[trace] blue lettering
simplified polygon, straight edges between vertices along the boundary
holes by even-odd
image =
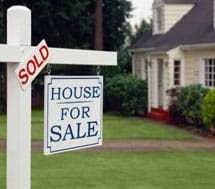
[[[84,90],[84,98],[90,98],[91,96],[91,88],[89,87],[85,87]]]
[[[69,108],[61,108],[61,120],[64,120],[64,115],[66,118],[67,114],[68,110],[69,112]]]
[[[51,92],[52,96],[51,94],[51,100],[55,100],[54,95],[57,95],[57,100],[58,100],[62,99],[60,98],[61,88],[57,88],[57,91],[55,91],[55,88],[51,88]]]
[[[65,89],[64,87],[62,94],[64,99],[70,99],[72,96],[72,89],[70,87],[66,87]]]
[[[90,109],[88,106],[83,106],[82,109],[82,118],[84,118],[88,117],[89,118],[90,117],[88,113],[89,113]]]
[[[52,137],[51,135],[50,140],[52,142],[57,142],[61,140],[61,135],[60,130],[61,132],[61,126],[59,125],[54,125],[51,129],[51,134],[55,135],[55,138],[54,136]]]
[[[98,130],[95,131],[95,126],[99,125],[98,124],[98,122],[96,121],[90,121],[92,122],[88,122],[88,136],[86,137],[92,137],[97,136],[98,132]]]
[[[70,112],[70,115],[72,119],[77,119],[80,115],[80,109],[77,107],[73,107]]]
[[[81,128],[81,123],[76,123],[77,127],[77,139],[80,138],[85,138],[86,136],[86,132],[82,134],[82,137],[81,135],[81,131],[80,126]]]
[[[76,99],[80,99],[82,96],[82,91],[83,87],[80,87],[79,92],[79,97],[78,95],[78,91],[77,87],[74,87],[74,96]]]
[[[100,87],[95,87],[97,86],[93,87],[92,86],[93,92],[93,96],[91,97],[96,98],[100,97]]]
[[[65,141],[67,136],[68,134],[70,138],[70,139],[74,139],[74,137],[71,126],[72,125],[68,124],[65,134],[62,141]]]

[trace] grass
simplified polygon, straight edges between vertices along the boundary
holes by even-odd
[[[143,153],[88,153],[73,152],[69,153],[65,153],[52,156],[44,156],[38,153],[32,153],[32,189],[58,189],[56,188],[65,189],[75,188],[78,189],[117,189],[121,188],[126,189],[200,189],[210,189],[214,188],[215,184],[214,174],[215,170],[214,152],[177,152]],[[5,188],[5,167],[1,165],[5,165],[5,154],[0,153],[0,165],[1,169],[0,174],[0,188]]]
[[[105,114],[104,117],[103,127],[104,129],[103,133],[104,135],[104,139],[150,139],[173,140],[193,140],[196,138],[191,135],[176,130],[172,128],[169,128],[161,124],[146,120],[142,118],[131,118],[120,116],[116,116],[109,114]],[[43,140],[43,111],[39,110],[33,110],[32,115],[32,140]],[[0,139],[6,139],[6,116],[0,116]]]

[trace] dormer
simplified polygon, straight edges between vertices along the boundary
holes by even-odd
[[[170,30],[178,21],[192,9],[195,4],[195,0],[154,0],[153,7],[153,35],[164,34]]]

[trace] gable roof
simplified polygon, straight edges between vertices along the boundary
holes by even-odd
[[[188,45],[208,43],[215,43],[215,29],[213,29],[213,0],[198,0],[198,2],[182,19],[165,34],[161,35],[152,35],[143,36],[137,43],[133,45],[130,49],[153,49],[153,51],[166,51],[181,45]],[[175,0],[170,0],[173,1]]]

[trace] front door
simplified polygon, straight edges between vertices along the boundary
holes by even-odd
[[[163,108],[163,59],[159,59],[157,60],[158,66],[158,106],[159,108]]]

